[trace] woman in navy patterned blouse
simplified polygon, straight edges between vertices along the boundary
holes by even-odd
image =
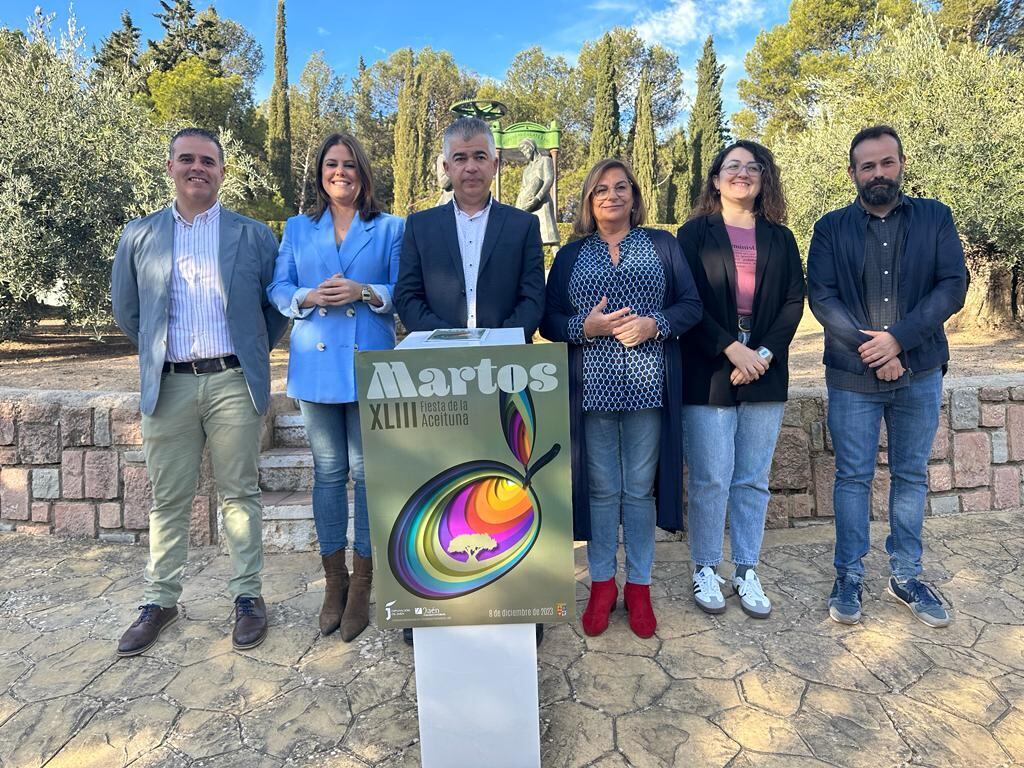
[[[649,596],[656,524],[671,531],[681,528],[680,353],[677,337],[700,320],[702,309],[693,278],[674,238],[664,231],[643,228],[646,210],[635,177],[626,162],[609,158],[596,164],[586,177],[574,230],[581,237],[558,251],[549,277],[541,332],[547,339],[569,343],[574,525],[576,539],[586,539],[592,592],[582,619],[583,630],[592,637],[606,630],[619,593],[616,583],[618,530],[621,518],[625,540],[626,580],[624,598],[631,629],[640,637],[651,637],[657,624]]]

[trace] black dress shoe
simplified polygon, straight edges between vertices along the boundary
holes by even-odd
[[[147,604],[140,607],[140,615],[122,636],[117,647],[117,656],[124,657],[138,655],[149,649],[157,640],[162,630],[178,619],[178,607],[163,608],[155,604]]]
[[[236,618],[232,636],[233,647],[237,650],[243,650],[255,647],[262,643],[268,633],[268,627],[265,602],[262,597],[249,597],[241,596],[235,599]]]
[[[403,636],[403,640],[408,646],[413,646],[414,642],[413,632],[412,628],[406,628],[402,630]]]

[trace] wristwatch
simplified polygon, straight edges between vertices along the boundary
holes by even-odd
[[[371,303],[375,295],[373,291],[370,286],[364,284],[361,289],[361,301],[365,303]]]
[[[770,364],[773,358],[773,354],[770,350],[763,346],[759,346],[756,351],[759,357],[767,363]]]

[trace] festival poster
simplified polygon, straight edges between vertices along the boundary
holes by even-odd
[[[555,623],[575,620],[567,355],[562,343],[417,349],[357,353],[356,366],[374,568],[377,625],[382,628],[520,623]]]

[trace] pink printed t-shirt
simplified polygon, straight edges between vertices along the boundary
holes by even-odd
[[[751,315],[755,287],[756,253],[755,228],[747,229],[726,224],[728,234],[733,251],[736,275],[736,296],[737,314],[742,315]]]

